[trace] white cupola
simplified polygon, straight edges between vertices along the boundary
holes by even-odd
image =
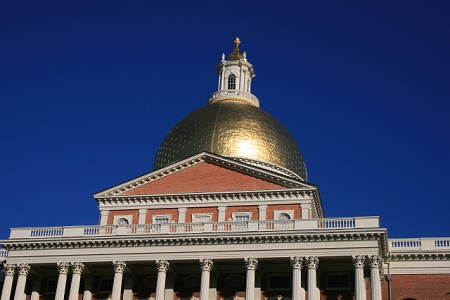
[[[228,62],[225,58],[225,54],[222,54],[222,59],[220,63],[217,67],[217,71],[219,76],[218,85],[218,91],[214,93],[209,97],[208,102],[213,103],[220,101],[239,101],[248,103],[259,107],[259,100],[251,92],[251,84],[253,77],[255,77],[253,66],[247,60],[245,51],[242,55],[240,52],[239,46],[241,42],[238,37],[234,40],[235,46],[233,52],[228,57]]]

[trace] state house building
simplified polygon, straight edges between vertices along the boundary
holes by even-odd
[[[380,228],[378,217],[359,217],[325,218],[318,186],[308,182],[306,168],[299,148],[286,128],[277,120],[259,107],[259,99],[250,91],[255,70],[239,47],[240,41],[236,38],[234,51],[217,65],[218,90],[210,96],[206,105],[188,115],[172,128],[159,147],[151,172],[93,195],[99,206],[100,225],[39,228],[12,228],[8,239],[0,241],[3,272],[0,280],[1,300],[55,299],[84,300],[113,299],[200,300],[263,300],[267,299],[320,300],[441,300],[450,300],[450,238],[388,239],[386,228]]]

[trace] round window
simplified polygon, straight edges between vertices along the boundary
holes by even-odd
[[[121,218],[117,221],[117,225],[125,225],[129,224],[129,221],[125,218]]]
[[[279,220],[287,220],[291,219],[290,215],[286,213],[281,213],[278,217]]]

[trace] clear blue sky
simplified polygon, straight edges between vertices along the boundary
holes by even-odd
[[[275,116],[289,129],[301,148],[309,173],[309,181],[319,185],[326,216],[337,217],[379,215],[382,226],[388,228],[389,237],[417,237],[450,236],[450,157],[450,1],[184,1],[24,1],[2,0],[0,6],[0,171],[2,220],[0,230],[0,238],[8,238],[10,227],[97,224],[99,210],[91,194],[150,171],[157,148],[169,130],[185,115],[206,103],[208,96],[217,89],[216,65],[220,60],[222,52],[231,53],[236,35],[242,39],[241,49],[256,68],[252,91],[261,100],[261,107]]]

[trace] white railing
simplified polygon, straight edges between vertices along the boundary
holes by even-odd
[[[245,91],[232,89],[230,90],[221,90],[214,92],[208,99],[208,103],[213,102],[218,99],[225,97],[235,96],[242,97],[251,101],[257,105],[259,106],[259,100],[256,96],[251,93]]]
[[[341,230],[357,228],[379,228],[378,217],[362,217],[360,218],[343,218],[321,219],[277,220],[251,221],[227,222],[195,223],[176,223],[154,224],[120,225],[90,226],[71,226],[39,228],[15,228],[11,229],[10,239],[17,239],[30,238],[34,239],[45,238],[86,237],[96,237],[131,235],[144,235],[202,233],[227,232],[271,231],[302,230]],[[449,246],[449,240],[443,240],[438,243],[443,247]]]
[[[0,257],[2,258],[6,258],[8,255],[8,250],[4,249],[0,249]]]
[[[448,238],[422,238],[400,239],[389,239],[390,252],[418,251],[427,250],[439,250],[443,248],[448,248],[450,251],[450,237]]]

